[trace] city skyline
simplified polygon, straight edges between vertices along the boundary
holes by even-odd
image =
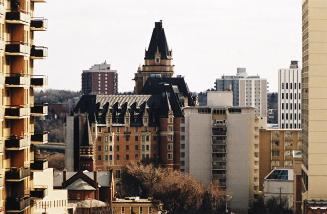
[[[144,50],[148,47],[154,21],[163,20],[169,46],[173,51],[174,64],[176,65],[175,74],[185,76],[190,90],[199,92],[214,87],[214,81],[222,75],[235,74],[237,67],[246,67],[250,75],[258,75],[269,80],[269,91],[277,91],[278,69],[287,67],[290,60],[301,60],[301,2],[294,0],[285,2],[280,0],[272,2],[254,0],[250,2],[235,1],[218,3],[210,0],[206,4],[193,1],[165,2],[165,6],[155,1],[151,2],[141,1],[135,2],[131,1],[115,2],[102,0],[94,4],[86,2],[65,1],[49,1],[47,6],[40,5],[42,13],[48,14],[49,28],[47,35],[37,35],[36,40],[49,46],[49,58],[44,62],[38,62],[39,72],[49,75],[49,88],[77,90],[81,90],[80,77],[81,72],[92,65],[107,60],[118,72],[120,82],[119,87],[120,92],[133,90],[133,75],[137,70],[138,66],[142,64],[144,55]],[[62,78],[63,74],[67,78]]]

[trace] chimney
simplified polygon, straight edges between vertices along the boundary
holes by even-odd
[[[291,69],[295,69],[298,68],[298,61],[291,61],[290,69],[291,67]]]
[[[63,173],[63,182],[67,181],[66,180],[66,170],[64,170]]]
[[[97,173],[98,175],[97,171],[92,172],[94,173],[94,181],[97,182],[98,182],[97,179]]]

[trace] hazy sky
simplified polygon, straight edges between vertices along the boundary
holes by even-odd
[[[143,63],[144,51],[148,46],[155,21],[162,19],[169,45],[173,52],[175,68],[175,75],[184,75],[191,91],[201,91],[214,87],[214,80],[224,74],[234,74],[237,67],[246,67],[249,74],[258,74],[270,82],[269,91],[277,91],[277,69],[284,67],[288,67],[291,59],[301,60],[301,0],[295,0],[167,0],[75,0],[48,0],[48,4],[37,4],[37,16],[49,18],[49,28],[47,32],[39,32],[36,36],[37,44],[49,47],[49,56],[46,60],[37,62],[36,73],[49,75],[49,88],[79,90],[81,86],[81,72],[94,64],[104,62],[106,59],[119,74],[119,91],[132,91],[134,84],[132,79],[139,65]]]

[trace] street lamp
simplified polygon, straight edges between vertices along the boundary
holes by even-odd
[[[229,210],[228,212],[228,200],[229,202],[232,198],[232,196],[227,194],[225,196],[225,213],[228,214]]]

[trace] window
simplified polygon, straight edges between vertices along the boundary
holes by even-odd
[[[129,141],[130,139],[130,135],[125,135],[125,141]]]
[[[299,87],[297,88],[301,89],[301,83],[298,83]]]
[[[185,149],[185,144],[181,144],[181,149]]]
[[[181,152],[181,157],[184,158],[185,156],[185,152]]]
[[[101,160],[101,155],[98,155],[98,160]]]
[[[98,151],[101,151],[101,146],[99,145],[98,147]]]
[[[127,153],[125,159],[128,160],[129,160],[129,155]]]
[[[292,83],[290,83],[290,89],[292,89]]]
[[[107,162],[108,159],[108,155],[105,155],[105,159]]]
[[[184,141],[185,140],[185,136],[183,135],[181,135],[181,140]]]
[[[185,132],[185,127],[181,127],[181,132]]]
[[[173,158],[173,157],[172,153],[168,153],[167,155],[167,159],[170,160],[174,159]]]
[[[290,99],[292,99],[292,93],[290,93]]]
[[[288,110],[288,103],[286,103],[286,110]]]
[[[116,159],[117,160],[121,159],[120,158],[119,154],[117,154]]]
[[[109,150],[112,151],[112,146],[111,147],[110,145]]]
[[[282,119],[284,119],[284,113],[282,113]]]
[[[150,149],[149,145],[146,145],[146,151],[149,151]]]
[[[272,150],[272,156],[274,157],[278,157],[280,154],[279,150]]]
[[[282,99],[284,99],[284,93],[282,93]]]
[[[146,135],[146,141],[149,142],[150,140],[150,139],[149,135]]]
[[[288,83],[286,83],[286,89],[288,89]]]
[[[282,109],[284,109],[284,103],[282,103]]]
[[[138,141],[138,136],[135,136],[135,141]]]
[[[116,139],[116,141],[119,142],[119,136],[117,134]]]
[[[112,159],[112,155],[109,155],[109,159],[111,162]]]
[[[139,146],[137,145],[135,145],[135,150],[139,150]]]
[[[126,145],[126,151],[129,151],[129,145]]]
[[[116,146],[116,151],[119,151],[119,145]]]
[[[135,159],[138,160],[139,159],[139,155],[137,154],[135,154]]]
[[[284,84],[283,82],[281,86],[282,88],[283,90],[284,88]]]
[[[140,207],[139,211],[141,211],[138,213],[143,214],[143,207]]]
[[[288,99],[288,93],[286,93],[286,99]]]
[[[121,171],[120,170],[116,170],[116,178],[120,178],[121,176]]]
[[[108,146],[106,145],[105,147],[105,151],[108,151]]]

